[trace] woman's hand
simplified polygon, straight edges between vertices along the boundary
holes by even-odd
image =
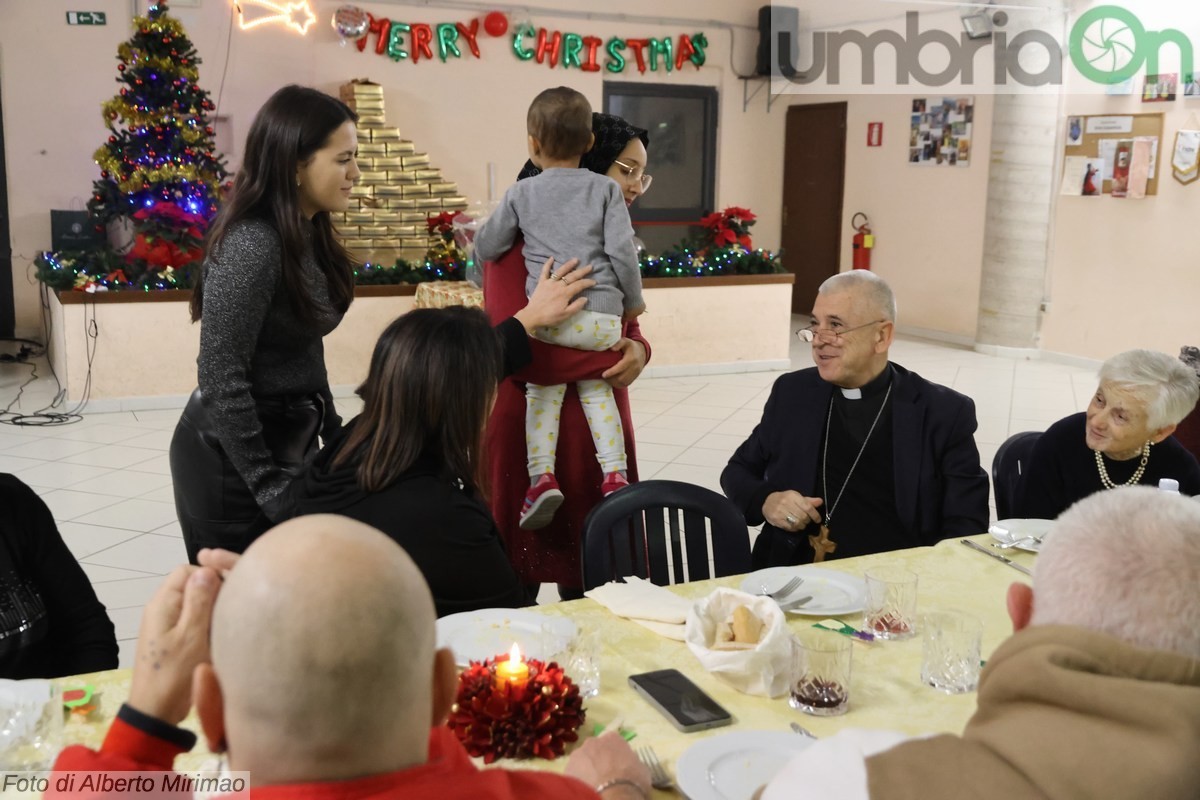
[[[537,285],[526,306],[513,315],[531,336],[536,328],[555,325],[564,321],[583,308],[587,302],[586,298],[577,296],[583,291],[595,285],[595,281],[586,277],[592,270],[591,266],[580,267],[578,259],[572,259],[555,271],[552,257],[544,265]]]
[[[627,387],[635,381],[646,366],[646,352],[644,346],[639,342],[626,338],[621,338],[610,350],[623,354],[621,359],[614,365],[602,373],[601,377],[614,387],[619,388]]]

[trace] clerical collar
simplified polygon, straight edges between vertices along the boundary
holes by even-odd
[[[892,370],[889,362],[881,373],[861,388],[846,388],[838,387],[841,394],[845,399],[856,400],[875,397],[883,393],[890,383]]]

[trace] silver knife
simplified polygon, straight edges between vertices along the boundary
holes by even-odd
[[[788,601],[780,605],[781,611],[790,611],[798,608],[804,605],[813,599],[812,595],[805,596],[792,601]]]
[[[975,542],[964,538],[961,542],[965,545],[983,554],[1000,561],[1017,570],[1027,575],[1032,575],[1031,570],[1024,566],[1015,562],[1007,557],[995,552],[987,550]]]

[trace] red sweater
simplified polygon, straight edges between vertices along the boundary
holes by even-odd
[[[556,582],[575,589],[582,586],[580,558],[583,521],[589,511],[603,498],[600,489],[603,477],[595,454],[595,448],[573,381],[596,378],[620,359],[619,353],[585,351],[552,345],[530,339],[533,362],[501,383],[487,431],[487,447],[490,469],[490,506],[515,571],[524,583]],[[561,411],[555,475],[566,498],[551,523],[541,530],[527,531],[518,528],[519,510],[529,486],[525,433],[525,380],[542,385],[569,383]],[[496,263],[485,266],[485,308],[493,324],[508,318],[525,305],[525,268],[521,245],[516,245]],[[636,452],[627,389],[613,388],[624,434],[630,483],[637,482]],[[651,351],[636,321],[625,325],[623,335],[644,345],[648,361]]]
[[[428,762],[396,772],[342,781],[252,787],[249,794],[255,800],[369,800],[387,798],[436,798],[440,800],[505,800],[521,798],[561,798],[565,800],[597,800],[598,795],[589,787],[574,778],[534,770],[477,769],[449,728],[436,727],[430,733]],[[122,713],[113,723],[99,752],[77,745],[66,748],[57,759],[49,785],[54,786],[54,776],[73,771],[117,772],[150,771],[169,771],[176,756],[188,749],[179,742],[190,737],[177,729],[164,726],[176,734],[168,739],[142,729],[135,718],[130,719],[123,708]],[[114,797],[127,795],[62,793],[50,789],[45,798],[82,797]]]

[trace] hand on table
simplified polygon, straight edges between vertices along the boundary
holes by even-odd
[[[580,292],[595,285],[595,280],[586,277],[592,270],[591,265],[580,267],[578,259],[572,259],[557,270],[553,269],[555,260],[551,258],[544,264],[536,287],[524,308],[513,315],[531,335],[536,328],[559,324],[584,308],[588,299],[578,296]]]
[[[793,532],[799,531],[812,522],[819,523],[823,521],[819,508],[824,502],[820,497],[807,497],[792,489],[768,494],[762,508],[764,519],[778,529]]]
[[[622,338],[609,350],[623,354],[621,359],[601,374],[601,378],[605,380],[612,386],[618,388],[628,387],[636,380],[646,366],[646,355],[644,346],[640,342],[626,338]]]
[[[651,785],[649,770],[638,759],[632,750],[618,732],[612,731],[599,737],[590,738],[568,758],[565,774],[574,777],[595,788],[616,780],[631,781],[634,785],[619,783],[604,792],[602,796],[606,800],[616,800],[620,798],[646,798],[650,796]]]
[[[136,710],[174,726],[186,717],[191,707],[192,676],[196,666],[209,660],[209,635],[212,612],[220,584],[218,573],[210,567],[181,566],[175,569],[158,589],[143,611],[128,704]]]

